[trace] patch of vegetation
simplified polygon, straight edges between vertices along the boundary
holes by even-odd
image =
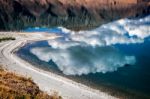
[[[46,93],[42,92],[39,88],[30,78],[26,78],[16,75],[16,74],[5,71],[2,69],[0,69],[0,99],[62,99],[62,97],[58,95],[59,94],[55,92],[52,96],[51,94],[51,96]]]
[[[15,38],[13,37],[0,37],[0,42],[10,40],[15,40]]]

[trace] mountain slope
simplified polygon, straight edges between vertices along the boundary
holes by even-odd
[[[131,16],[136,17],[142,16],[150,13],[150,7],[149,0],[93,0],[42,0],[0,0],[0,21],[1,25],[0,26],[0,30],[12,30],[21,29],[25,28],[29,26],[44,26],[48,27],[55,26],[59,26],[61,25],[69,28],[88,27],[94,27],[110,21],[115,20],[117,19]]]

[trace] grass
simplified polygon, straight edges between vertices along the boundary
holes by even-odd
[[[62,99],[62,97],[57,94],[59,93],[55,92],[53,93],[55,94],[49,95],[46,93],[41,91],[37,85],[30,79],[32,78],[28,78],[22,77],[21,76],[14,74],[16,73],[11,73],[3,70],[3,69],[0,68],[0,99]]]
[[[15,38],[13,37],[0,37],[0,42],[10,40],[15,40]]]

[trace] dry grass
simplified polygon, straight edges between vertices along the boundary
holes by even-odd
[[[47,94],[41,91],[40,90],[38,86],[29,78],[28,79],[17,75],[13,73],[8,72],[1,69],[0,70],[0,99],[63,99],[55,92],[54,94],[50,96]]]

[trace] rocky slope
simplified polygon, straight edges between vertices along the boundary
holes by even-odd
[[[134,17],[140,17],[144,15],[146,15],[150,13],[150,4],[149,0],[0,0],[0,30],[10,30],[23,29],[30,26],[44,26],[48,27],[55,26],[64,26],[70,28],[76,28],[93,27],[98,26],[104,23],[117,19],[131,16]]]

